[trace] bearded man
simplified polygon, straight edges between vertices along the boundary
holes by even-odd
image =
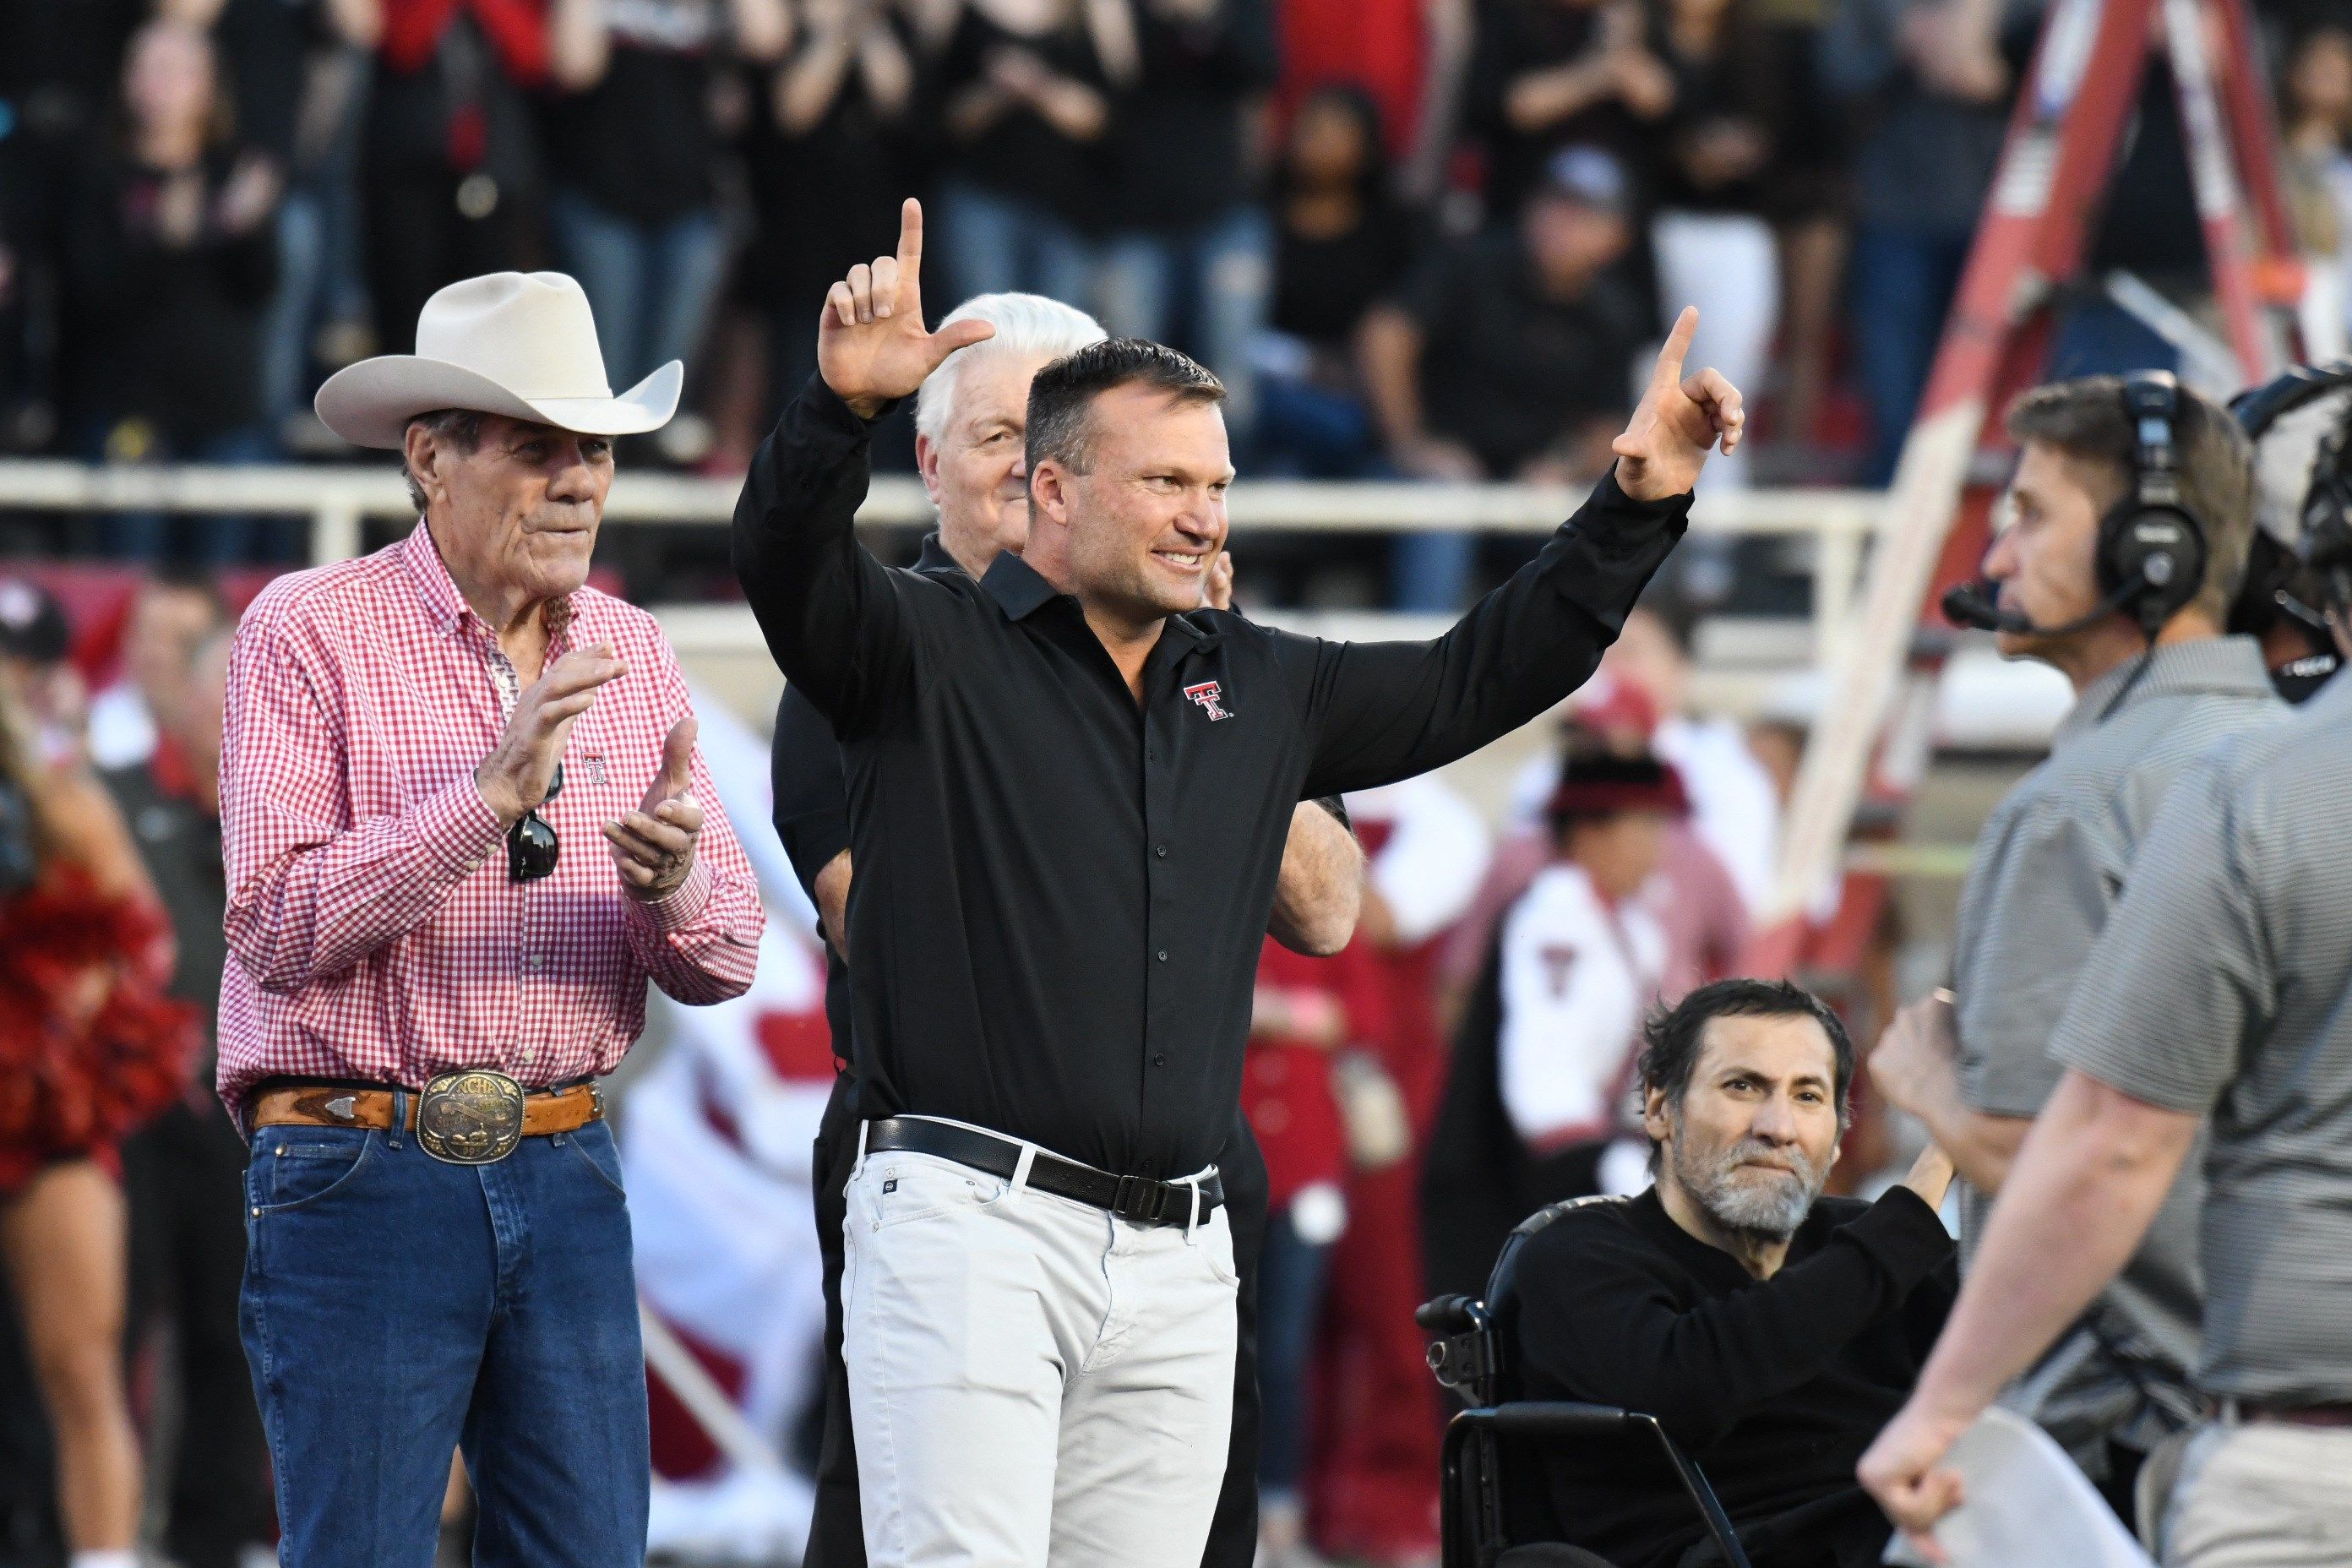
[[[1953,1242],[1937,1214],[1952,1174],[1949,1162],[1931,1145],[1902,1182],[1873,1204],[1821,1195],[1845,1123],[1854,1051],[1842,1022],[1815,996],[1788,983],[1733,978],[1699,988],[1645,1025],[1638,1073],[1656,1184],[1636,1197],[1585,1200],[1529,1238],[1519,1256],[1517,1349],[1528,1399],[1592,1401],[1655,1415],[1714,1483],[1757,1568],[1856,1568],[1877,1563],[1892,1527],[1853,1481],[1852,1465],[1907,1394],[1957,1293]],[[1528,1524],[1625,1568],[1668,1568],[1701,1536],[1703,1525],[1662,1456],[1645,1444],[1613,1442],[1549,1453]]]

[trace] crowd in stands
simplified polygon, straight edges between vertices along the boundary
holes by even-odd
[[[404,351],[421,300],[451,279],[501,268],[562,268],[586,286],[616,386],[682,357],[693,414],[651,458],[731,472],[811,367],[816,303],[848,264],[888,249],[901,195],[930,197],[940,308],[982,290],[1034,289],[1093,310],[1113,332],[1160,337],[1197,353],[1228,383],[1247,473],[1585,479],[1666,307],[1701,306],[1699,353],[1763,406],[1760,454],[1722,463],[1718,485],[1763,477],[1885,482],[1923,383],[2042,9],[2034,0],[79,0],[10,8],[0,23],[0,448],[116,461],[246,461],[334,452],[307,409],[319,378],[364,353]],[[2352,30],[2324,5],[2273,0],[2257,8],[2276,80],[2301,243],[2326,267],[2352,262]],[[2093,258],[2194,305],[2204,264],[2168,71],[2147,77]],[[2170,354],[2137,319],[2089,294],[2070,308],[2053,372],[2067,374]],[[158,519],[125,519],[92,542],[117,555],[264,559],[291,543],[242,525],[168,537]],[[1402,602],[1441,608],[1470,584],[1465,545],[1428,542],[1398,564]]]

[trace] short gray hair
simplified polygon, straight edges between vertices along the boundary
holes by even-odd
[[[914,418],[918,434],[937,441],[950,417],[962,370],[975,356],[1003,352],[1056,359],[1105,339],[1108,334],[1092,316],[1072,306],[1037,294],[1008,292],[980,295],[965,301],[941,321],[940,328],[967,320],[985,321],[996,329],[994,337],[950,353],[919,388]]]
[[[408,422],[410,426],[423,425],[440,440],[450,441],[460,452],[470,453],[480,446],[487,416],[479,411],[451,408],[434,411],[414,416]],[[426,510],[426,499],[417,477],[408,467],[404,454],[403,463],[404,478],[413,507],[421,517]]]

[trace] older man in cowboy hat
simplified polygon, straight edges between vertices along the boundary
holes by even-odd
[[[415,355],[370,360],[339,373],[317,398],[324,423],[359,445],[401,449],[422,521],[404,541],[368,557],[278,579],[244,617],[231,660],[221,795],[231,952],[221,999],[219,1092],[251,1136],[242,1327],[275,1462],[286,1563],[306,1568],[428,1562],[452,1447],[462,1447],[481,1503],[474,1561],[488,1565],[639,1568],[647,1500],[646,1418],[627,1215],[594,1077],[612,1069],[641,1030],[647,979],[683,1003],[712,1004],[747,988],[763,921],[753,879],[694,748],[695,722],[671,649],[645,613],[583,585],[613,468],[612,437],[657,428],[674,411],[681,373],[674,362],[618,398],[609,393],[585,297],[569,277],[502,273],[450,285],[425,306]]]

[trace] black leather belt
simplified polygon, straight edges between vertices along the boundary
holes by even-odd
[[[1194,1184],[1114,1174],[1040,1151],[1034,1157],[1027,1179],[1030,1187],[1083,1203],[1140,1225],[1180,1226],[1208,1218],[1224,1201],[1220,1175],[1213,1172],[1199,1182],[1197,1212]],[[865,1145],[868,1152],[899,1151],[930,1154],[1010,1181],[1015,1173],[1023,1146],[1015,1141],[954,1125],[914,1118],[888,1118],[868,1123]]]

